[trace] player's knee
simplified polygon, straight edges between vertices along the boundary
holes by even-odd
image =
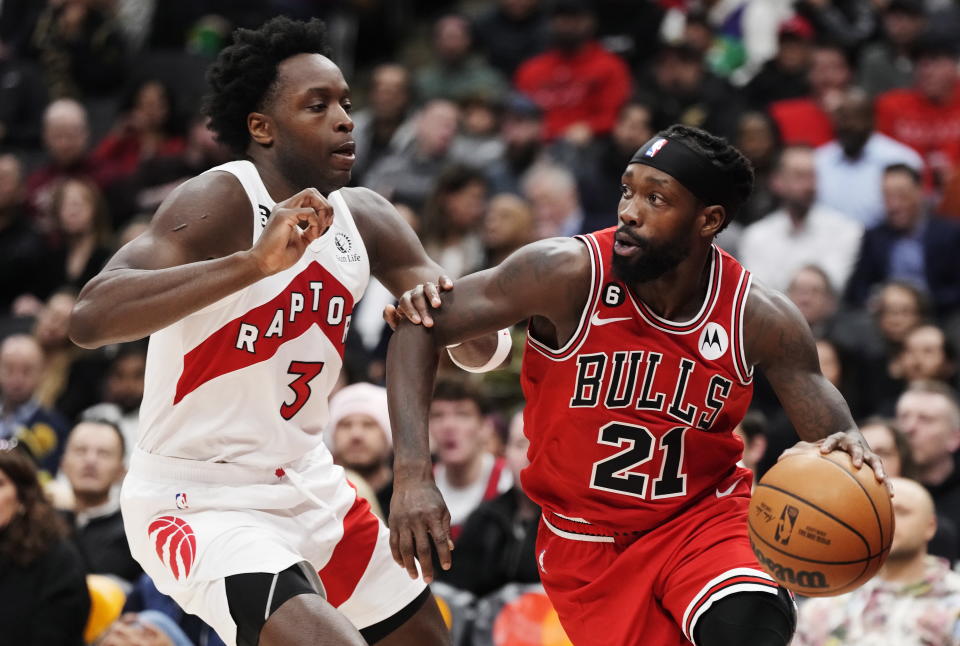
[[[747,644],[754,646],[786,646],[790,642],[796,626],[796,615],[793,603],[786,591],[781,589],[778,595],[760,592],[740,592],[716,601],[697,623],[694,636],[697,646],[740,646]]]
[[[225,587],[229,610],[237,629],[237,646],[258,646],[261,631],[270,616],[286,602],[292,598],[306,594],[319,596],[319,591],[315,583],[306,575],[303,564],[296,564],[278,573],[244,573],[225,577]]]

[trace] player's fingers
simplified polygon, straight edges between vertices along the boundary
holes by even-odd
[[[438,283],[442,291],[450,291],[454,288],[454,283],[450,277],[446,275],[441,275],[438,280]]]
[[[431,541],[424,522],[414,524],[414,532],[416,547],[417,560],[419,561],[424,581],[429,584],[433,579],[433,559],[431,547]]]
[[[837,449],[840,441],[843,436],[842,434],[833,434],[823,440],[820,445],[820,451],[823,455],[829,453]]]
[[[305,218],[307,226],[302,232],[302,236],[309,242],[311,242],[319,237],[325,229],[321,221],[320,217],[315,210],[310,209]]]
[[[405,527],[399,537],[399,548],[401,556],[401,566],[405,568],[411,579],[416,579],[418,576],[418,571],[416,565],[416,548],[412,531],[409,527]]]
[[[422,320],[418,311],[413,302],[413,293],[417,288],[410,290],[402,294],[397,304],[398,308],[405,317],[415,324],[420,324]]]
[[[425,295],[432,307],[437,308],[441,307],[441,300],[439,294],[440,291],[436,283],[429,282],[424,285]]]
[[[394,560],[399,566],[403,566],[403,560],[399,545],[399,537],[400,531],[394,523],[390,523],[390,530],[389,543],[392,556]]]
[[[403,319],[403,315],[399,309],[393,305],[388,304],[384,309],[383,314],[383,319],[391,329],[395,331]]]
[[[434,323],[429,313],[430,309],[428,302],[428,297],[426,291],[426,285],[418,285],[411,293],[411,302],[416,312],[418,317],[422,322],[425,327],[431,327]]]
[[[842,445],[843,449],[850,454],[854,467],[858,469],[862,467],[864,460],[864,451],[863,447],[859,442],[853,441],[845,441]]]
[[[449,570],[452,564],[452,558],[451,554],[453,542],[443,528],[439,518],[434,518],[430,525],[430,534],[439,558],[440,565],[445,570]]]

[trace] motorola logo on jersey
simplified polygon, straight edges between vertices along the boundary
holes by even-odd
[[[699,337],[698,348],[700,353],[705,359],[712,360],[718,359],[726,352],[729,345],[729,340],[725,329],[720,325],[714,322],[708,322],[704,327]]]

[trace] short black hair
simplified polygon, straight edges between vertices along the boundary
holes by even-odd
[[[885,175],[896,173],[902,173],[907,175],[910,177],[914,184],[919,186],[921,183],[921,175],[919,171],[907,164],[901,162],[888,165],[884,168],[883,173]]]
[[[754,184],[754,172],[751,162],[736,148],[724,138],[713,135],[701,129],[683,125],[675,124],[660,132],[656,136],[680,141],[691,149],[707,158],[711,163],[729,177],[730,190],[721,204],[726,212],[726,219],[718,233],[728,226],[750,195]]]
[[[307,22],[292,20],[284,16],[278,16],[268,21],[256,30],[238,29],[233,33],[233,44],[222,50],[206,76],[211,90],[204,100],[203,113],[210,117],[209,127],[215,134],[216,140],[230,148],[235,154],[243,155],[250,141],[246,120],[248,113],[260,110],[271,97],[275,87],[278,66],[286,59],[304,53],[315,53],[330,57],[330,50],[325,23],[315,18]]]

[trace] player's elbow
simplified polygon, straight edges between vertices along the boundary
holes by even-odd
[[[70,339],[75,345],[88,349],[94,349],[106,345],[109,341],[105,335],[104,324],[106,319],[89,300],[81,298],[75,305],[71,313],[68,326],[68,334]]]

